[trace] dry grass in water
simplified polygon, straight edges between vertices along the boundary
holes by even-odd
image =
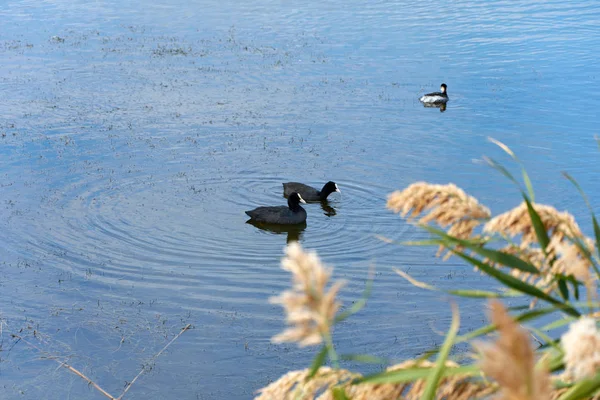
[[[286,256],[282,261],[282,268],[292,273],[293,285],[291,290],[286,290],[278,296],[270,299],[271,303],[283,305],[287,316],[286,322],[292,326],[272,339],[273,343],[290,342],[297,342],[301,347],[323,343],[324,338],[330,337],[330,330],[337,312],[342,304],[336,300],[337,293],[346,282],[341,281],[335,282],[327,292],[326,288],[333,269],[324,266],[315,252],[305,252],[297,242],[293,242],[286,247]]]
[[[146,370],[146,366],[143,366],[137,375],[129,382],[128,382],[123,391],[118,397],[113,396],[101,387],[95,382],[80,371],[67,363],[59,360],[59,357],[46,357],[47,359],[51,359],[59,363],[61,367],[65,368],[74,374],[85,380],[88,384],[110,400],[122,400],[127,392],[130,390],[133,385],[141,376]],[[153,359],[157,358],[176,340],[186,331],[191,328],[191,324],[187,324],[184,328],[155,355],[154,355]],[[21,341],[22,341],[30,347],[42,353],[46,353],[34,344],[30,342],[18,335],[11,335]]]

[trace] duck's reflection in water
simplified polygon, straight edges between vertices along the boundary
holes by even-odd
[[[300,224],[288,225],[273,224],[261,223],[249,220],[245,222],[256,227],[262,230],[277,234],[287,234],[286,244],[288,244],[294,241],[300,242],[302,237],[303,233],[307,226],[306,222]]]
[[[439,108],[440,110],[440,112],[444,112],[446,109],[446,103],[435,104],[433,103],[423,103],[423,106],[427,108]]]
[[[335,216],[337,212],[336,212],[335,208],[330,205],[329,206],[329,202],[325,200],[325,201],[320,202],[321,207],[325,215],[329,217]]]

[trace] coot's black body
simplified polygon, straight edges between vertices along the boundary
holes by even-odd
[[[284,196],[286,197],[295,192],[300,194],[305,201],[310,202],[314,202],[323,201],[327,199],[328,195],[334,192],[340,192],[340,191],[335,182],[329,181],[323,187],[320,191],[315,188],[298,182],[293,182],[283,183],[284,192]]]
[[[300,203],[306,203],[302,197],[297,193],[291,193],[288,199],[288,206],[274,206],[260,207],[244,212],[255,222],[275,224],[283,224],[288,225],[305,223],[307,216],[305,209],[300,206]]]

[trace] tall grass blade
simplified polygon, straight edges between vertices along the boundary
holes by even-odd
[[[584,399],[589,397],[593,395],[600,390],[600,372],[591,378],[579,381],[560,397],[558,400],[569,400]]]
[[[447,247],[448,243],[455,245],[457,244],[461,246],[469,249],[481,256],[487,258],[496,263],[515,269],[534,274],[539,274],[539,270],[532,264],[514,255],[495,250],[484,248],[474,244],[470,241],[457,238],[447,234],[445,231],[426,225],[420,225],[426,230],[442,238],[438,244],[444,245]]]
[[[507,169],[498,163],[494,160],[488,157],[484,156],[483,159],[493,168],[497,170],[514,183],[519,189],[522,193],[524,193],[521,186],[518,182]]]
[[[393,383],[412,382],[416,380],[425,379],[430,375],[432,368],[413,367],[399,370],[393,370],[366,376],[358,379],[353,382],[353,384],[366,383],[378,384],[387,383]],[[455,376],[457,375],[474,376],[480,373],[479,369],[477,365],[471,365],[454,368],[448,368],[442,371],[441,377]]]
[[[307,376],[307,380],[313,378],[319,369],[324,363],[327,355],[328,353],[328,349],[326,345],[324,345],[317,355],[315,357],[311,365],[311,367],[308,375]]]
[[[336,387],[332,388],[332,394],[334,399],[337,400],[350,400],[347,396],[343,387]]]
[[[395,272],[401,276],[414,286],[428,290],[435,291],[442,291],[449,294],[467,298],[494,298],[517,297],[522,296],[522,293],[518,292],[508,292],[503,293],[480,290],[468,290],[464,289],[448,290],[442,290],[426,283],[415,279],[405,272],[396,268],[393,268]]]
[[[545,293],[536,287],[526,283],[514,277],[488,265],[461,252],[455,250],[454,253],[487,274],[495,278],[506,286],[532,296],[548,302],[555,305],[560,305],[563,311],[574,316],[578,316],[581,314],[572,307],[560,301]]]
[[[557,280],[559,291],[559,292],[564,300],[567,301],[569,300],[569,292],[565,279],[561,278],[558,278]]]
[[[565,317],[562,319],[560,319],[547,324],[540,328],[541,330],[546,331],[547,331],[559,328],[569,324],[576,321],[578,319],[574,317]]]
[[[456,337],[460,324],[460,318],[458,308],[455,304],[452,304],[452,320],[450,328],[440,352],[435,366],[427,380],[425,388],[421,398],[423,400],[431,400],[435,397],[440,379],[443,372],[446,368],[445,364]]]
[[[547,233],[546,229],[539,215],[532,205],[532,204],[526,196],[523,196],[528,208],[528,212],[535,230],[538,241],[545,254],[547,254],[546,249],[548,245],[550,240]]]
[[[360,300],[356,301],[351,308],[339,314],[334,320],[334,324],[341,322],[359,311],[365,306],[372,289],[373,282],[374,278],[374,266],[371,266],[369,270],[369,275],[365,286],[365,290],[363,291],[363,295]]]
[[[340,360],[347,361],[353,361],[362,363],[375,364],[389,364],[391,360],[383,358],[370,355],[366,354],[344,354],[340,356]]]
[[[514,317],[514,321],[521,323],[537,319],[538,318],[550,314],[559,310],[559,308],[555,307],[547,307],[534,310],[528,311]],[[496,325],[490,324],[468,333],[460,336],[456,338],[456,343],[460,343],[467,342],[475,338],[492,332],[496,330]]]
[[[405,272],[397,268],[393,268],[394,271],[399,275],[408,281],[414,286],[425,289],[435,291],[439,291],[441,290],[437,288],[426,283],[419,281],[415,279]]]
[[[508,292],[502,293],[479,290],[464,290],[458,289],[456,290],[448,290],[447,293],[461,297],[470,298],[497,298],[520,297],[524,295],[522,293],[512,292],[506,291]]]
[[[590,263],[595,271],[598,277],[600,278],[600,271],[593,257],[593,256],[587,248],[581,241],[579,238],[569,237],[569,238],[574,245],[578,248]]]
[[[596,243],[596,249],[599,256],[600,256],[600,225],[599,225],[592,207],[588,199],[580,185],[576,181],[573,177],[566,172],[562,172],[563,176],[565,176],[577,189],[584,200],[589,210],[592,217],[593,226],[595,239]],[[592,264],[598,277],[600,278],[600,270],[596,266],[594,262]]]
[[[527,190],[530,198],[532,202],[535,201],[535,197],[531,181],[529,177],[523,164],[513,151],[507,146],[503,143],[488,136],[488,140],[497,145],[508,154],[518,163],[521,168],[522,176]]]
[[[578,183],[570,174],[563,170],[562,174],[565,178],[569,180],[576,188],[579,192],[587,206],[590,211],[592,211],[592,208],[587,196],[581,187]]]

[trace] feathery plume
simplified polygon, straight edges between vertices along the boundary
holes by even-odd
[[[538,243],[537,236],[527,208],[525,201],[515,208],[493,218],[484,225],[483,232],[488,233],[497,233],[503,236],[513,238],[521,234],[521,244],[511,244],[500,250],[517,256],[531,263],[538,268],[541,274],[532,274],[512,269],[510,274],[527,283],[533,284],[548,294],[557,288],[557,283],[554,278],[556,274],[571,275],[584,282],[588,291],[588,296],[592,296],[594,292],[594,278],[590,273],[592,262],[582,249],[574,244],[573,240],[577,240],[589,253],[593,252],[594,246],[593,241],[582,233],[573,216],[567,212],[560,212],[551,206],[538,204],[531,204],[538,214],[549,237],[550,241],[546,249],[531,246]],[[494,264],[488,260],[484,261]]]
[[[341,369],[335,370],[328,367],[321,367],[312,379],[307,379],[309,370],[293,371],[288,373],[269,385],[257,391],[260,395],[254,400],[284,400],[299,399],[334,400],[332,389],[336,387],[342,387],[346,395],[353,400],[387,400],[392,399],[417,400],[422,397],[426,382],[422,379],[411,382],[377,384],[369,383],[352,384],[352,379],[361,378],[361,374]],[[448,400],[471,400],[475,398],[482,398],[494,392],[496,388],[486,384],[482,381],[473,381],[470,376],[457,375],[442,378],[439,385],[436,398],[442,398]],[[426,360],[409,360],[399,364],[388,367],[385,371],[390,371],[413,368],[426,368],[433,369],[436,364]],[[449,360],[445,362],[447,368],[455,368],[459,365]]]
[[[526,203],[522,202],[520,205],[508,211],[493,218],[484,225],[483,232],[499,233],[511,237],[522,235],[521,245],[524,247],[537,242],[537,236],[530,217]],[[539,204],[531,204],[538,214],[549,237],[556,237],[557,240],[563,241],[566,236],[577,237],[584,237],[573,216],[567,212],[560,212],[551,206]]]
[[[463,239],[469,239],[472,235],[474,230],[482,221],[490,218],[490,212],[488,208],[478,203],[477,199],[468,195],[461,189],[453,184],[440,185],[423,182],[417,182],[400,191],[395,191],[388,196],[387,208],[398,213],[404,218],[410,211],[409,221],[424,213],[427,213],[418,222],[424,224],[434,221],[443,228],[449,227],[448,234]],[[437,253],[441,254],[442,246]]]
[[[336,295],[346,282],[337,280],[327,292],[326,287],[331,275],[332,268],[327,268],[323,265],[315,252],[305,252],[297,242],[292,242],[285,248],[286,256],[282,260],[282,269],[291,272],[293,277],[293,285],[291,290],[286,290],[278,296],[268,299],[273,304],[279,304],[284,307],[287,317],[287,323],[292,326],[271,339],[274,343],[289,342],[297,342],[300,347],[321,344],[325,336],[329,335],[335,316],[341,305],[336,299]]]
[[[294,371],[289,372],[276,381],[257,391],[258,395],[254,400],[285,400],[308,399],[314,399],[317,394],[323,392],[336,385],[347,382],[356,377],[360,377],[360,374],[352,373],[346,370],[340,369],[333,369],[329,367],[320,367],[316,374],[312,378],[308,379],[309,369]]]
[[[549,400],[551,396],[551,387],[549,373],[544,370],[535,370],[535,364],[534,353],[529,340],[529,336],[509,315],[500,301],[491,300],[491,321],[496,325],[499,332],[499,339],[493,344],[474,343],[474,345],[482,354],[480,365],[483,373],[497,381],[501,389],[501,399],[508,400]]]
[[[566,367],[565,371],[567,375],[574,380],[578,380],[590,377],[600,371],[600,333],[597,328],[595,320],[588,317],[583,317],[571,324],[568,331],[561,338],[561,343],[565,353],[564,359]]]

